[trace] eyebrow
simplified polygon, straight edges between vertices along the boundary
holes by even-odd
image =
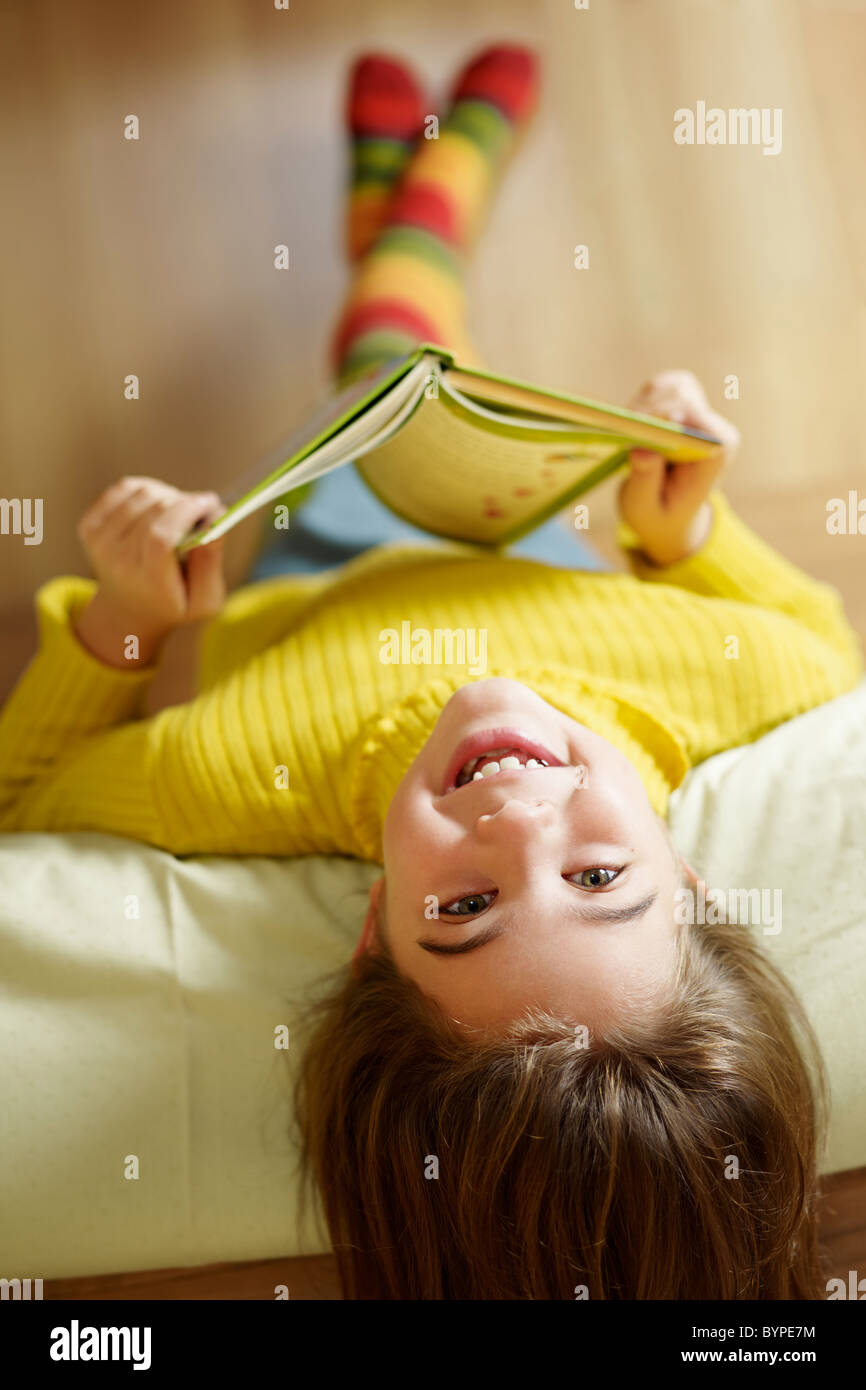
[[[650,894],[636,903],[619,907],[605,907],[590,908],[575,904],[569,909],[570,914],[583,924],[596,925],[617,924],[635,920],[645,915],[658,898],[658,890],[654,889]],[[496,925],[491,925],[464,942],[448,945],[429,938],[419,938],[416,943],[424,950],[440,956],[460,956],[477,949],[505,934],[511,922],[507,919]]]

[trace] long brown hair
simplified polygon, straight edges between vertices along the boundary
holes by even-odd
[[[356,974],[342,973],[306,1017],[310,1034],[296,1078],[295,1102],[307,1196],[318,1190],[347,1299],[811,1299],[825,1296],[817,1243],[817,1157],[826,1117],[826,1079],[814,1035],[794,992],[741,925],[722,924],[680,929],[677,973],[669,996],[649,1019],[621,1021],[578,1046],[572,1022],[531,1011],[501,1036],[471,1040],[397,970],[387,950],[365,958]]]

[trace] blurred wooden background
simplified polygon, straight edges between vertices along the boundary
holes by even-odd
[[[866,497],[862,410],[866,362],[866,186],[862,177],[866,115],[866,6],[859,0],[596,0],[584,11],[565,0],[446,0],[411,7],[400,0],[293,0],[287,12],[264,0],[7,0],[0,10],[0,148],[5,172],[0,244],[0,496],[44,498],[44,542],[0,535],[0,628],[5,636],[0,692],[10,684],[32,644],[31,599],[36,586],[56,572],[87,572],[74,530],[79,515],[108,483],[126,471],[158,475],[187,487],[228,488],[234,478],[304,417],[326,388],[325,347],[346,276],[341,239],[345,150],[340,117],[346,69],[359,49],[376,47],[411,56],[439,99],[458,65],[483,41],[520,37],[537,45],[547,68],[544,102],[501,191],[470,271],[471,329],[490,362],[507,373],[622,402],[656,369],[688,365],[743,432],[744,448],[726,488],[748,518],[790,555],[840,585],[863,631],[866,537],[827,537],[825,501],[856,487]],[[759,147],[676,145],[672,113],[700,100],[720,107],[782,108],[782,152],[768,157]],[[235,538],[229,561],[235,581],[243,574],[253,537],[249,530]],[[590,537],[605,538],[611,510],[610,489],[592,508]],[[273,247],[289,245],[291,269],[274,270]],[[124,377],[140,376],[141,400],[124,400]],[[573,268],[573,247],[589,246],[590,269]],[[128,114],[140,117],[140,140],[122,138]],[[739,377],[739,400],[723,399],[727,375]]]

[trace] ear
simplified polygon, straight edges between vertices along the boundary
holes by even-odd
[[[366,952],[375,953],[376,947],[375,939],[378,922],[378,914],[381,897],[385,881],[383,874],[371,884],[368,908],[359,941],[353,956],[355,962]]]
[[[704,881],[684,857],[680,853],[679,861],[686,876],[689,880],[693,887],[697,889]]]

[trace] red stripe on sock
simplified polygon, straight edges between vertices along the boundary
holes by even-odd
[[[398,299],[377,298],[363,303],[350,310],[341,321],[332,345],[332,356],[336,362],[342,361],[352,341],[365,332],[387,328],[395,328],[416,336],[418,341],[439,341],[441,333],[433,321]]]
[[[411,225],[429,231],[455,247],[460,245],[461,235],[454,206],[441,186],[432,183],[414,182],[395,193],[393,203],[387,219],[387,225]]]
[[[538,79],[538,65],[535,56],[529,49],[504,45],[488,49],[471,62],[459,77],[452,94],[452,99],[481,99],[496,105],[514,122],[521,120],[533,106],[537,95]]]
[[[418,132],[424,117],[422,93],[410,70],[396,61],[372,54],[358,60],[351,72],[345,119],[355,135],[380,135],[409,140]]]

